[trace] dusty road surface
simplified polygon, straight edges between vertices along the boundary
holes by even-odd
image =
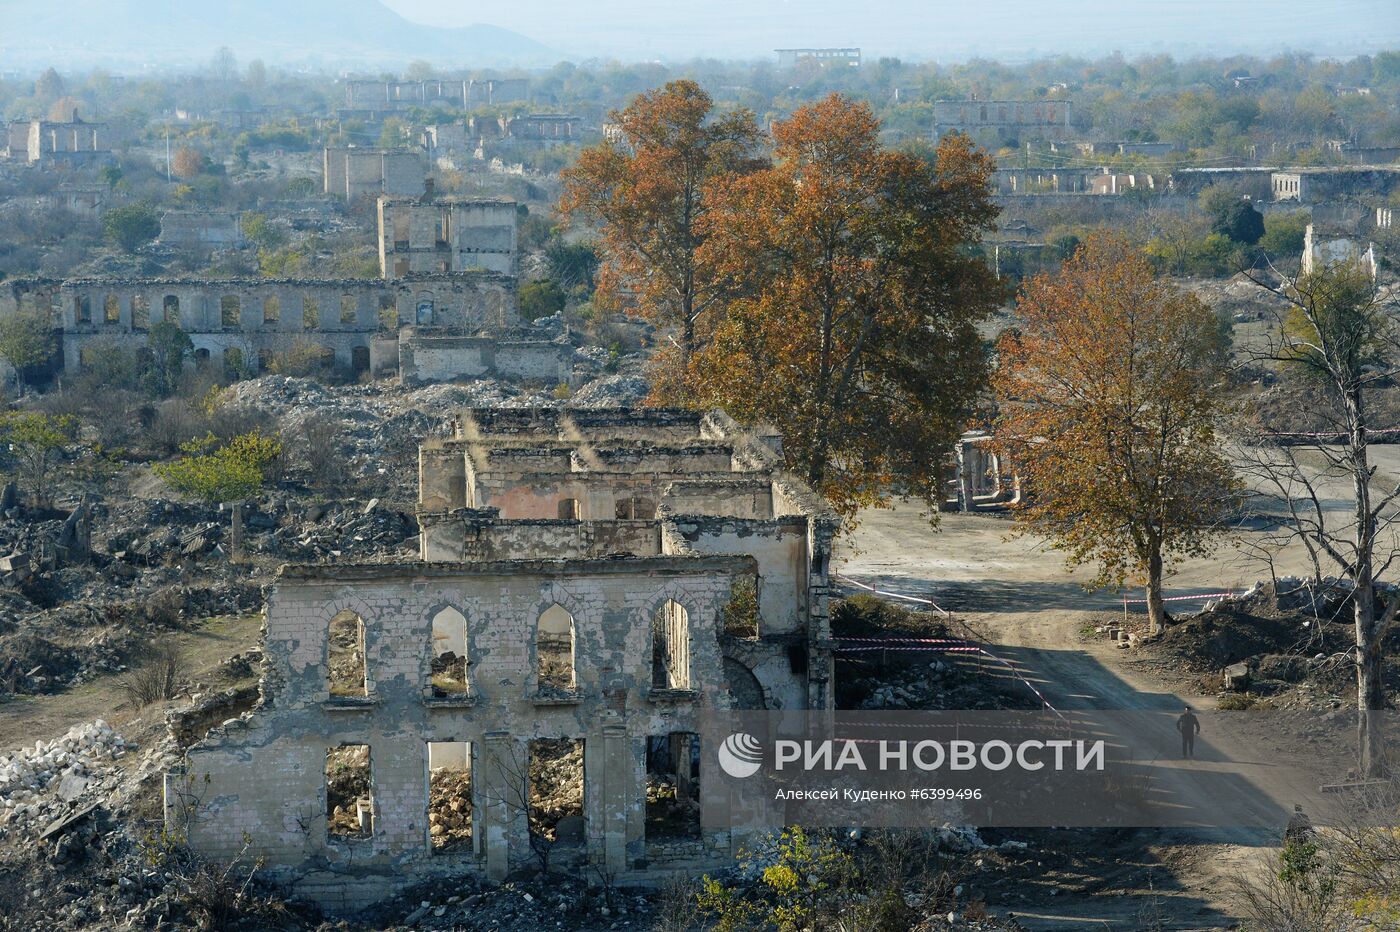
[[[944,515],[936,532],[914,506],[900,505],[891,510],[867,511],[857,532],[843,545],[835,568],[844,576],[891,591],[929,598],[964,620],[1000,656],[1016,666],[1055,707],[1065,710],[1161,710],[1161,735],[1150,736],[1168,747],[1175,738],[1172,713],[1186,704],[1207,709],[1215,705],[1212,697],[1175,694],[1133,668],[1132,661],[1105,640],[1086,639],[1080,632],[1095,613],[1122,608],[1117,593],[1085,593],[1086,572],[1068,573],[1060,555],[1032,538],[1012,538],[1008,519],[991,515]],[[1238,814],[1233,824],[1195,828],[1161,828],[1138,831],[1123,849],[1121,868],[1107,883],[1068,884],[1051,900],[1034,896],[1026,910],[1011,908],[1022,922],[1035,929],[1140,928],[1153,910],[1162,917],[1160,929],[1225,929],[1235,924],[1230,885],[1240,873],[1260,869],[1264,853],[1277,844],[1294,802],[1319,807],[1318,786],[1325,776],[1310,757],[1260,726],[1257,716],[1213,715],[1198,744],[1198,761],[1165,763],[1158,778],[1168,792]],[[1245,546],[1184,564],[1167,585],[1172,595],[1244,589],[1269,572],[1249,539]],[[1290,549],[1273,557],[1278,573],[1307,573],[1304,554]],[[1202,780],[1202,770],[1218,778]]]

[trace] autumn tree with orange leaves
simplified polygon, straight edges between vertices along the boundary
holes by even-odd
[[[1042,273],[1024,284],[1018,303],[1019,324],[1001,337],[993,382],[999,408],[995,437],[1017,464],[1030,495],[1014,514],[1020,530],[1044,535],[1075,565],[1097,565],[1096,585],[1123,585],[1132,576],[1145,582],[1151,632],[1160,633],[1167,619],[1162,594],[1163,577],[1175,559],[1208,554],[1224,530],[1222,519],[1238,498],[1239,485],[1216,437],[1227,354],[1213,312],[1195,297],[1158,280],[1145,256],[1121,239],[1101,233],[1088,239],[1054,277]]]
[[[759,131],[752,113],[745,109],[716,115],[711,98],[694,81],[680,80],[638,97],[625,109],[611,115],[622,136],[582,150],[574,166],[562,172],[563,190],[558,208],[566,222],[589,222],[599,227],[600,266],[595,299],[606,306],[623,307],[676,334],[673,351],[660,353],[661,385],[669,384],[667,377],[682,371],[708,331],[704,318],[716,308],[723,286],[698,258],[704,221],[711,207],[710,183],[717,178],[758,168]]]
[[[781,432],[786,465],[804,477],[849,521],[861,507],[883,503],[894,491],[920,498],[934,509],[943,496],[943,465],[985,384],[985,352],[976,327],[997,305],[1002,292],[989,267],[970,252],[996,215],[988,183],[994,164],[961,136],[946,137],[930,161],[880,145],[879,123],[867,105],[835,94],[773,126],[774,163],[765,169],[716,181],[712,208],[702,223],[701,261],[734,290],[710,342],[693,358],[688,378],[695,405],[723,407],[742,423],[769,422]]]

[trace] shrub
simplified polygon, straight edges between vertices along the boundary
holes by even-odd
[[[256,494],[279,463],[283,450],[281,439],[267,436],[256,430],[236,437],[219,447],[217,437],[211,432],[205,438],[184,443],[181,448],[187,455],[173,462],[155,466],[156,473],[178,491],[196,496],[211,504],[246,499]]]
[[[140,708],[155,702],[176,698],[184,669],[183,659],[179,649],[168,643],[154,648],[145,655],[137,668],[119,681],[118,688],[132,706]]]

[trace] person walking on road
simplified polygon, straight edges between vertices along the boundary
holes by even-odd
[[[1201,727],[1199,720],[1188,705],[1184,707],[1184,712],[1177,720],[1176,726],[1181,735],[1182,745],[1182,759],[1192,759],[1194,755],[1194,744],[1195,736],[1200,733]]]

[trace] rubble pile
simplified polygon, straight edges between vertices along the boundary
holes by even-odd
[[[1343,581],[1325,580],[1318,587],[1294,578],[1280,578],[1277,582],[1259,583],[1240,595],[1210,603],[1195,614],[1177,617],[1159,637],[1134,637],[1135,658],[1154,666],[1167,681],[1180,681],[1195,690],[1229,696],[1228,706],[1328,711],[1354,703],[1355,675],[1348,657],[1354,640],[1348,605],[1349,588]],[[1388,689],[1400,688],[1400,664],[1387,665]]]
[[[555,842],[582,841],[583,789],[583,745],[581,741],[566,739],[542,739],[531,742],[529,766],[529,815],[532,832]]]
[[[470,848],[472,833],[471,786],[470,770],[444,767],[433,770],[430,775],[429,812],[430,835],[433,847],[440,852]]]
[[[643,376],[630,374],[616,374],[598,379],[586,385],[573,394],[567,401],[567,407],[592,408],[605,408],[622,406],[631,407],[640,405],[650,392],[650,384]]]
[[[352,502],[314,505],[306,510],[303,522],[291,523],[263,535],[249,535],[245,545],[249,551],[267,553],[295,562],[318,562],[333,558],[363,559],[372,557],[395,556],[412,559],[417,553],[417,521],[409,514],[381,506],[379,499],[372,499],[362,507]]]
[[[0,758],[0,829],[0,838],[31,827],[50,823],[73,811],[86,802],[105,799],[121,782],[122,772],[113,764],[128,752],[128,744],[104,720],[72,727],[64,736],[47,742],[38,740],[34,746]]]

